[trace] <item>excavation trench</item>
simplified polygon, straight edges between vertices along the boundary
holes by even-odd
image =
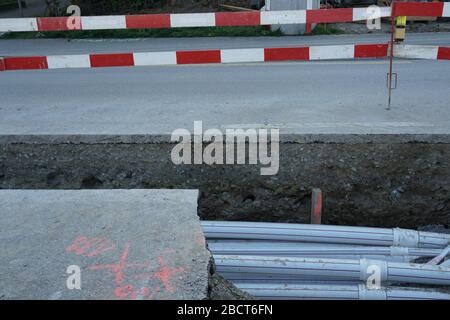
[[[282,135],[280,145],[280,167],[277,175],[261,176],[259,165],[173,165],[170,155],[174,145],[167,136],[0,136],[0,189],[82,189],[97,188],[101,189],[122,188],[187,188],[200,190],[199,214],[202,219],[213,220],[234,220],[309,223],[311,188],[320,188],[324,193],[323,222],[327,224],[414,228],[431,224],[450,225],[450,135]]]
[[[141,135],[111,136],[88,135],[72,136],[0,136],[0,189],[136,189],[140,188],[200,189],[198,213],[203,220],[228,220],[309,223],[311,206],[311,188],[320,188],[324,196],[322,222],[327,224],[382,227],[418,228],[429,225],[438,225],[445,229],[450,223],[450,135],[339,135],[282,135],[280,139],[280,162],[278,175],[264,176],[260,174],[261,165],[174,165],[170,155],[175,144],[170,141],[170,136]]]

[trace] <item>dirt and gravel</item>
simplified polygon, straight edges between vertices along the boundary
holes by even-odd
[[[332,24],[333,27],[337,29],[346,34],[366,34],[375,33],[379,34],[384,33],[391,33],[391,26],[388,22],[383,22],[380,29],[369,30],[366,25],[366,23],[344,23]],[[415,22],[407,24],[406,33],[414,33],[437,32],[450,32],[450,21],[431,21],[427,22]]]

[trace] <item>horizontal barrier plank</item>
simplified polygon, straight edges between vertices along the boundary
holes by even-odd
[[[0,32],[37,31],[96,30],[111,29],[131,29],[195,27],[228,26],[247,26],[312,23],[333,23],[359,21],[374,18],[374,12],[365,8],[338,8],[333,9],[292,10],[280,11],[221,12],[201,13],[124,15],[106,16],[59,17],[43,18],[16,18],[0,19]],[[450,16],[450,3],[396,2],[394,10],[394,16],[411,16],[446,17]],[[389,17],[391,13],[390,7],[381,7],[378,17]]]
[[[44,69],[48,69],[47,58],[44,56],[36,56],[34,57],[15,57],[5,58],[4,61],[5,66],[5,70],[21,70]]]
[[[182,51],[147,52],[105,54],[90,54],[62,55],[27,57],[10,57],[0,58],[0,71],[35,69],[87,68],[127,66],[153,66],[157,65],[235,63],[286,61],[300,61],[354,59],[369,59],[386,58],[388,54],[388,44],[357,44],[353,45],[336,45],[301,47],[273,48],[253,48],[210,50]],[[450,60],[450,47],[427,46],[417,45],[395,45],[394,54],[397,58],[417,59]]]

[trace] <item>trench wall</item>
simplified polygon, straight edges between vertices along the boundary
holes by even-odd
[[[293,222],[309,223],[311,188],[321,188],[324,195],[323,223],[391,227],[413,227],[432,224],[450,225],[450,135],[282,135],[280,147],[280,170],[276,176],[261,176],[259,165],[173,165],[169,154],[174,146],[169,136],[104,136],[86,135],[82,136],[0,136],[0,188],[10,189],[149,188],[196,188],[200,190],[199,215],[204,219]]]

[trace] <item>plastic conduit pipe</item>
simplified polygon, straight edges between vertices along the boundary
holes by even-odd
[[[249,256],[214,255],[214,260],[218,273],[227,272],[293,275],[308,276],[318,278],[339,279],[367,281],[373,272],[371,270],[377,268],[381,282],[396,282],[441,285],[450,285],[450,269],[439,266],[408,263],[388,262],[384,261],[363,259],[357,260],[331,259],[309,258],[281,257]]]
[[[403,229],[393,229],[339,226],[323,225],[285,224],[277,223],[238,222],[203,221],[202,226],[206,239],[241,239],[274,240],[325,243],[366,245],[381,246],[417,247],[428,248],[443,248],[450,244],[450,234],[444,234],[425,232]]]
[[[326,284],[288,284],[282,283],[278,284],[250,283],[235,283],[236,287],[260,299],[341,299],[352,300],[450,300],[450,294],[448,293],[433,291],[425,289],[396,287],[391,287],[376,289],[368,289],[365,285],[359,284],[338,285]]]

